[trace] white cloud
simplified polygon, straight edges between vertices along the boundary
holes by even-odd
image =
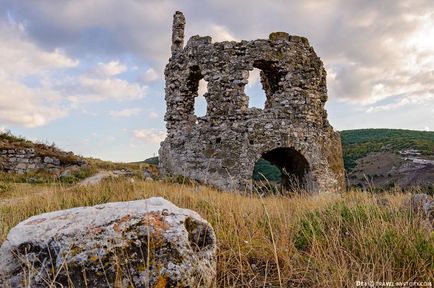
[[[115,111],[111,111],[109,112],[110,116],[112,116],[118,118],[123,117],[121,118],[126,118],[138,115],[139,114],[142,112],[142,109],[138,108],[128,108],[130,109],[126,109]]]
[[[151,67],[152,68],[148,68],[140,77],[142,82],[146,83],[155,81],[159,79],[160,77],[159,73],[153,68]]]
[[[211,25],[210,29],[212,36],[214,42],[231,41],[238,41],[239,39],[234,36],[229,30],[227,27],[221,25],[217,25],[213,24],[214,25]]]
[[[57,49],[47,52],[38,47],[30,41],[25,33],[24,25],[11,21],[7,23],[0,21],[0,121],[11,124],[21,125],[27,127],[35,127],[44,125],[58,118],[64,117],[68,114],[68,110],[61,104],[62,96],[55,90],[50,87],[50,78],[47,74],[56,69],[66,69],[74,67],[78,65],[78,61],[68,57],[64,53]],[[37,84],[30,86],[25,84],[22,80],[24,78],[32,78]]]
[[[148,118],[151,119],[156,119],[160,116],[159,115],[157,112],[153,111],[152,111],[148,113]]]
[[[94,76],[99,77],[111,77],[120,74],[124,72],[128,69],[126,65],[123,64],[118,61],[111,61],[107,63],[98,63],[97,67],[94,68],[91,72]]]
[[[202,78],[199,82],[198,91],[198,96],[200,97],[204,95],[206,92],[207,94],[208,88],[208,82],[203,79]]]
[[[399,101],[399,102],[382,105],[373,106],[369,107],[366,111],[368,113],[376,112],[380,112],[394,110],[407,105],[411,103],[410,99],[404,98]]]
[[[67,98],[74,107],[76,107],[81,104],[88,103],[99,102],[107,100],[125,101],[142,99],[146,94],[148,87],[145,85],[140,85],[136,83],[132,83],[122,79],[114,78],[108,78],[102,79],[85,76],[81,76],[77,79],[72,79],[77,81],[77,90],[72,93],[68,91],[64,93],[71,93]],[[66,86],[72,84],[60,84]]]
[[[64,117],[68,114],[68,110],[64,108],[56,101],[51,101],[61,96],[48,88],[44,88],[32,89],[8,77],[2,73],[0,73],[0,121],[12,124],[21,125],[27,127],[35,127],[44,125],[58,118]]]
[[[408,10],[402,2],[391,7],[396,10],[393,15],[384,7],[374,13],[369,4],[362,8],[366,11],[362,13],[355,19],[349,20],[348,24],[355,24],[361,19],[366,19],[365,23],[354,26],[346,26],[349,30],[341,33],[350,35],[351,29],[359,33],[353,33],[351,41],[337,37],[335,45],[331,47],[333,55],[326,55],[325,60],[327,64],[329,91],[331,96],[344,101],[365,105],[370,105],[386,99],[398,98],[404,95],[413,103],[413,98],[426,99],[426,92],[433,94],[434,88],[434,75],[432,68],[434,64],[434,45],[431,40],[434,36],[434,13],[426,12],[422,9],[418,10],[417,5]],[[390,23],[384,26],[380,23]],[[367,18],[362,17],[364,14]]]
[[[87,103],[111,100],[121,101],[142,99],[146,93],[147,86],[129,82],[114,77],[127,70],[127,66],[118,61],[110,61],[106,63],[99,63],[88,73],[75,76],[68,76],[65,72],[78,66],[80,62],[68,56],[59,49],[55,49],[51,51],[46,51],[39,47],[27,37],[25,25],[10,20],[8,23],[0,21],[0,122],[19,125],[27,127],[35,127],[44,125],[57,119],[68,115],[68,106],[74,107],[81,103]],[[119,117],[125,117],[129,113],[138,113],[134,110],[115,114]],[[30,78],[30,82],[25,81]]]
[[[35,74],[40,74],[51,69],[61,69],[75,67],[79,64],[79,61],[69,57],[59,49],[55,49],[51,51],[45,51],[41,49],[29,40],[22,25],[13,25],[0,21],[0,69],[4,70],[10,77],[15,76],[21,76]]]
[[[145,64],[153,66],[138,77],[142,84],[157,80],[170,55],[170,27],[173,11],[183,10],[187,18],[186,35],[211,35],[214,41],[266,38],[271,31],[283,31],[308,37],[312,45],[325,64],[328,72],[329,95],[331,99],[362,105],[361,111],[391,111],[411,104],[428,105],[433,103],[434,87],[434,41],[434,17],[432,0],[405,1],[355,1],[333,0],[328,2],[311,0],[301,1],[275,1],[266,5],[258,0],[220,1],[204,1],[202,9],[190,1],[180,4],[173,0],[165,1],[105,0],[88,1],[80,0],[69,2],[42,0],[36,6],[29,1],[4,0],[3,10],[14,11],[15,14],[8,14],[9,22],[0,28],[0,69],[7,71],[9,81],[33,90],[34,88],[17,78],[38,75],[42,78],[47,77],[48,84],[34,91],[32,97],[40,97],[46,93],[69,98],[72,104],[108,100],[134,100],[142,98],[148,87],[115,77],[130,68],[120,61],[127,54],[141,67]],[[83,56],[89,59],[115,59],[100,64],[88,74],[77,76],[67,85],[52,85],[66,69],[76,67],[81,63],[73,57]],[[48,104],[47,99],[31,99],[37,112],[41,104],[65,111],[60,104]],[[59,69],[59,75],[48,77],[44,72]],[[253,79],[248,86],[252,85],[257,79]],[[420,128],[426,122],[420,121]],[[250,17],[240,17],[241,13]],[[201,85],[200,94],[204,91]]]
[[[251,71],[249,71],[249,75],[248,80],[247,87],[252,87],[260,83],[260,70],[256,68],[255,68]]]
[[[133,130],[133,137],[136,139],[143,141],[147,143],[158,144],[165,139],[166,135],[166,132],[162,131],[157,131],[153,129],[141,129],[139,130]]]

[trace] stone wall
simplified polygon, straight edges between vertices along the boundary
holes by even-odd
[[[320,59],[316,54],[306,38],[289,35],[283,32],[271,33],[270,38],[251,41],[212,43],[211,37],[192,36],[184,48],[184,35],[185,17],[178,11],[174,16],[172,43],[172,55],[165,69],[166,85],[165,89],[167,108],[165,117],[168,136],[160,146],[160,168],[162,175],[181,175],[228,190],[250,190],[252,186],[252,175],[255,162],[262,157],[279,167],[285,176],[282,182],[287,189],[293,179],[299,181],[307,191],[313,192],[338,190],[344,187],[344,175],[340,136],[329,124],[324,106],[327,99],[326,72]],[[248,108],[249,97],[244,92],[250,70],[261,69],[261,82],[266,94],[265,109]],[[207,102],[207,111],[205,117],[195,117],[194,112],[194,103],[198,93],[198,86],[201,78],[208,82],[207,91],[204,96]]]
[[[38,155],[33,148],[11,149],[3,148],[5,149],[0,148],[0,170],[7,172],[22,174],[35,171],[41,170],[45,170],[50,173],[58,174],[67,168],[73,166],[77,167],[81,166],[86,165],[85,161],[81,159],[76,161],[73,163],[66,163],[62,161],[55,157],[46,156]]]

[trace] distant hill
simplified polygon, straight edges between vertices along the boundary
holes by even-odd
[[[405,150],[414,149],[424,156],[429,156],[434,155],[434,132],[408,130],[394,129],[359,129],[357,130],[347,130],[341,131],[341,137],[343,148],[344,163],[346,171],[350,171],[356,166],[356,160],[364,157],[370,153],[383,151],[386,152],[398,153]]]
[[[154,157],[148,158],[142,162],[153,165],[158,165],[159,163],[159,157],[157,156]]]
[[[433,190],[434,186],[434,132],[406,130],[398,129],[361,129],[357,130],[349,130],[340,132],[343,146],[343,157],[349,185],[362,187],[387,188],[394,186],[404,187],[415,186],[421,186]]]

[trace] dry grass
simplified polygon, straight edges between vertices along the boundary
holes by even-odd
[[[6,193],[0,193],[0,242],[4,240],[10,228],[32,215],[50,211],[113,201],[122,201],[147,198],[153,196],[162,196],[179,206],[195,210],[210,222],[214,228],[218,239],[218,287],[355,287],[355,281],[428,281],[433,278],[434,260],[434,235],[422,225],[420,219],[401,206],[409,195],[401,194],[391,194],[380,196],[387,199],[389,206],[378,206],[377,201],[379,196],[360,192],[353,192],[341,195],[327,194],[310,197],[301,196],[290,198],[276,196],[264,198],[243,196],[231,193],[220,192],[204,186],[169,184],[157,182],[128,182],[116,178],[91,187],[65,186],[61,184],[33,186],[13,183]]]

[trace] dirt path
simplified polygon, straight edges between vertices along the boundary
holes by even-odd
[[[84,179],[77,184],[81,186],[95,185],[99,183],[104,179],[110,177],[129,176],[131,176],[131,172],[127,171],[120,170],[116,170],[110,171],[109,171],[104,170],[100,171],[94,175]]]
[[[84,179],[78,183],[81,186],[95,185],[99,183],[104,179],[109,177],[111,176],[115,177],[119,176],[117,175],[111,171],[99,171],[98,173],[94,175]]]

